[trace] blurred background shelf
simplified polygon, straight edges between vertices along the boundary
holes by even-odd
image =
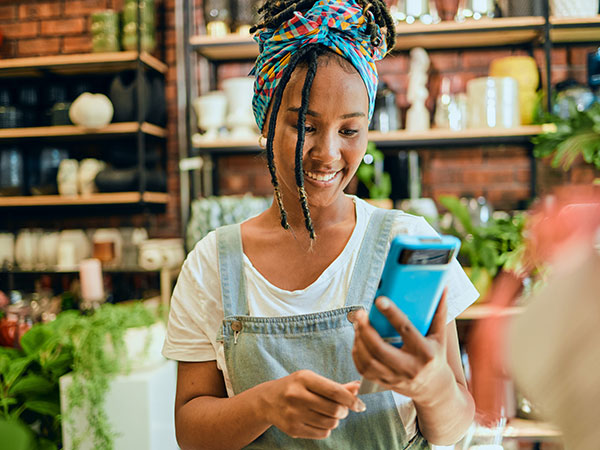
[[[557,428],[550,424],[544,422],[514,418],[509,420],[503,434],[504,438],[514,438],[525,439],[534,441],[554,439],[558,439],[562,437],[562,433]]]
[[[167,203],[168,194],[156,192],[145,192],[141,195],[140,192],[120,192],[118,193],[98,193],[85,196],[71,196],[51,195],[29,196],[0,197],[0,208],[5,207],[24,207],[47,206],[73,206],[96,205],[134,204],[142,202],[146,203],[163,204]]]
[[[134,51],[121,51],[123,52],[93,53],[49,56],[18,58],[0,59],[0,77],[41,77],[48,74],[73,75],[107,73],[114,73],[126,70],[135,70],[138,62],[138,52]],[[167,66],[157,58],[145,52],[141,52],[139,59],[145,66],[163,74],[167,72]]]
[[[429,49],[492,47],[538,43],[543,41],[545,19],[539,15],[530,17],[512,17],[463,22],[447,21],[429,25],[419,23],[398,25],[396,29],[397,39],[395,50],[408,50],[417,46]],[[206,58],[215,61],[254,59],[258,56],[258,45],[251,36],[232,35],[217,38],[204,35],[195,35],[190,38],[190,45]],[[593,18],[550,18],[551,31],[550,36],[552,42],[559,43],[593,42],[600,41],[600,15]]]
[[[10,140],[36,138],[61,137],[106,137],[115,136],[132,135],[138,132],[138,130],[145,134],[161,138],[165,138],[167,134],[166,129],[150,123],[144,122],[139,126],[137,122],[122,122],[120,123],[112,123],[100,129],[90,129],[75,125],[52,126],[0,129],[0,140]]]
[[[473,304],[457,317],[457,320],[475,320],[488,318],[496,314],[503,317],[516,315],[524,311],[525,308],[520,306],[515,306],[502,309],[482,303],[484,304]]]
[[[384,133],[373,131],[369,132],[369,141],[376,143],[378,147],[408,148],[418,146],[445,146],[463,144],[510,143],[528,143],[530,138],[541,133],[544,129],[542,125],[530,125],[509,129],[468,129],[460,131],[454,131],[446,129],[433,129],[423,132],[410,132],[403,130]],[[194,147],[201,153],[248,153],[253,152],[257,153],[261,150],[256,139],[240,140],[220,139],[205,142]]]
[[[551,41],[555,43],[569,43],[596,42],[600,42],[600,15],[589,18],[558,18],[550,17],[551,28],[550,33]]]

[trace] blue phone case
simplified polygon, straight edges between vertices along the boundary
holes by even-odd
[[[445,284],[446,277],[450,263],[457,253],[460,247],[460,240],[453,236],[428,237],[399,235],[393,239],[386,261],[378,290],[375,297],[386,296],[398,306],[415,326],[421,334],[426,335],[429,330],[433,317],[439,303]],[[391,324],[373,303],[369,315],[370,323],[386,341],[397,347],[402,347],[402,339]],[[446,262],[440,263],[433,258],[433,262],[424,257],[419,260],[419,256],[433,253],[445,250],[450,252]],[[415,252],[417,262],[402,263],[398,260],[404,249]]]

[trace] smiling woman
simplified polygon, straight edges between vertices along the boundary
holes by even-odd
[[[389,244],[396,234],[432,235],[436,233],[423,219],[397,211],[380,210],[344,192],[366,152],[368,125],[373,112],[378,77],[375,64],[393,44],[391,19],[382,0],[274,0],[263,5],[264,21],[254,28],[261,51],[255,65],[256,82],[253,104],[256,121],[267,141],[267,159],[275,194],[270,209],[240,224],[224,227],[206,236],[188,256],[174,291],[164,355],[179,361],[176,413],[177,436],[181,448],[356,449],[422,449],[459,440],[473,418],[473,404],[462,373],[454,320],[478,295],[456,260],[451,263],[446,299],[436,313],[435,326],[427,337],[416,335],[403,314],[392,305],[381,310],[412,344],[399,349],[388,346],[370,326],[363,311],[371,307]],[[358,397],[360,375],[385,386],[389,390]]]

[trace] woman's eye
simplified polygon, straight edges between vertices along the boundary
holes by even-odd
[[[305,134],[307,133],[311,133],[315,131],[316,129],[313,127],[309,126],[305,126]],[[298,127],[295,125],[293,125],[293,128],[297,130],[298,130]]]
[[[346,136],[353,136],[357,134],[358,132],[358,130],[352,129],[344,129],[346,130],[341,130],[341,133]]]

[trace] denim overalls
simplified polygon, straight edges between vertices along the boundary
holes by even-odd
[[[372,215],[360,248],[355,268],[353,271],[345,306],[339,309],[309,314],[279,317],[249,317],[243,270],[243,251],[239,224],[226,226],[217,230],[217,243],[224,315],[219,340],[223,341],[227,368],[235,395],[265,381],[281,378],[301,369],[308,369],[339,383],[345,383],[360,379],[351,357],[354,335],[352,322],[354,311],[363,308],[369,311],[382,272],[391,228],[395,216],[395,212],[377,209]],[[273,426],[246,448],[254,449],[358,449],[362,450],[425,449],[430,447],[419,432],[409,443],[391,393],[389,391],[361,396],[368,409],[362,413],[351,412],[325,440],[293,439]]]

